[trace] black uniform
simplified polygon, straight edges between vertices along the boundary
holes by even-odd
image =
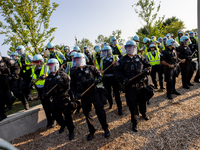
[[[95,53],[95,54],[98,64],[100,64],[101,56],[101,54],[99,53]]]
[[[116,66],[115,73],[116,78],[121,82],[123,82],[127,85],[126,88],[125,93],[127,104],[131,113],[131,120],[133,124],[133,131],[137,131],[136,127],[137,127],[139,113],[138,110],[138,102],[139,104],[139,110],[143,117],[147,119],[145,120],[148,120],[146,116],[146,102],[143,97],[145,93],[142,93],[140,89],[146,86],[145,83],[146,76],[144,75],[142,75],[135,79],[130,82],[128,80],[135,76],[144,71],[150,73],[151,67],[151,66],[149,63],[143,56],[139,55],[134,55],[132,58],[127,55],[123,56],[118,62]]]
[[[21,62],[18,62],[22,64],[22,67],[20,73],[20,81],[19,86],[20,84],[20,89],[25,97],[28,101],[31,100],[31,89],[29,87],[30,81],[31,83],[31,78],[32,70],[30,69],[26,70],[26,68],[25,59],[29,59],[27,58],[25,58],[25,54],[21,56]]]
[[[88,61],[87,63],[86,61],[87,65],[94,65],[93,60],[94,62],[94,59],[91,53],[89,52],[85,52],[85,54],[88,58],[89,63]]]
[[[89,130],[91,134],[94,134],[95,131],[94,122],[92,115],[91,109],[92,107],[92,102],[94,106],[96,111],[96,113],[98,118],[104,131],[108,128],[108,125],[106,119],[106,114],[104,109],[103,108],[104,106],[101,100],[100,95],[95,85],[93,88],[91,88],[85,95],[81,96],[83,97],[79,96],[95,82],[97,84],[95,81],[95,77],[97,77],[99,81],[100,81],[102,77],[101,77],[100,73],[95,66],[85,65],[82,69],[78,67],[71,75],[71,88],[72,92],[76,95],[77,99],[81,97],[81,102],[84,115],[86,116],[86,120],[88,125]]]
[[[113,92],[115,95],[115,99],[118,107],[118,111],[119,115],[122,115],[122,103],[120,97],[119,87],[119,83],[116,79],[114,75],[114,71],[112,66],[110,69],[109,69],[104,73],[103,80],[104,87],[108,90],[108,99],[110,106],[110,108],[112,108],[113,102],[113,98],[111,92],[111,87],[113,88]],[[106,59],[108,58],[102,58],[103,67],[102,65],[101,68],[103,70],[104,70],[109,66],[111,65],[113,61],[113,57],[109,57],[111,58]],[[115,58],[116,61],[116,56],[113,55]]]
[[[121,55],[120,51],[117,46],[110,45],[110,46],[112,49],[113,56],[114,55],[118,55],[119,59],[120,58],[122,57],[122,53]]]
[[[164,69],[165,75],[165,80],[167,87],[167,96],[170,97],[171,97],[171,94],[176,93],[175,87],[177,72],[176,72],[178,68],[170,68],[167,66],[165,66],[165,71]],[[171,65],[175,65],[177,62],[178,61],[178,57],[175,49],[170,49],[167,47],[166,46],[166,50],[162,51],[162,52],[160,60],[161,62],[164,61]]]
[[[189,88],[188,85],[193,85],[190,82],[191,79],[193,75],[194,71],[194,69],[192,63],[192,59],[191,57],[192,53],[189,47],[188,46],[184,46],[183,45],[179,46],[177,50],[178,56],[181,59],[186,59],[186,61],[187,62],[183,63],[180,64],[182,77],[182,83],[184,88]]]
[[[25,99],[22,94],[19,93],[17,80],[19,76],[20,71],[20,67],[12,60],[8,58],[4,57],[2,57],[2,59],[0,62],[0,93],[1,97],[0,102],[0,121],[6,118],[5,113],[5,104],[8,103],[11,105],[12,105],[13,101],[10,100],[11,96],[11,90],[13,91],[14,95],[22,101],[25,106]],[[11,81],[13,82],[10,82]]]
[[[69,96],[68,93],[70,86],[70,78],[65,72],[61,71],[58,71],[54,76],[51,72],[49,75],[45,80],[44,91],[45,94],[57,84],[59,85],[47,96],[45,96],[46,98],[46,100],[50,101],[50,97],[54,98],[53,99],[52,104],[52,113],[53,117],[61,127],[60,131],[58,132],[62,133],[64,130],[64,129],[66,125],[70,133],[72,133],[74,128],[74,127],[71,114],[71,104],[69,100]],[[64,114],[65,120],[63,118],[62,112]]]

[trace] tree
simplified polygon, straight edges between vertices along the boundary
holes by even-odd
[[[81,39],[83,40],[77,42],[77,47],[78,45],[82,53],[83,51],[84,46],[87,46],[89,51],[91,51],[92,52],[94,47],[92,43],[91,43],[89,39],[85,38]]]
[[[102,45],[106,42],[111,44],[110,41],[111,38],[114,37],[118,40],[119,45],[123,45],[124,41],[126,40],[122,39],[121,38],[122,31],[120,30],[115,30],[117,31],[113,31],[111,35],[109,37],[101,35],[99,35],[95,41],[96,44],[101,46],[102,47],[104,46]]]
[[[179,19],[174,16],[170,17],[172,18],[168,18],[163,22],[163,26],[166,26],[171,24],[171,23],[179,21]]]
[[[53,12],[54,11],[55,11],[58,6],[58,4],[54,2],[55,3],[50,4],[50,0],[1,0],[0,3],[0,13],[2,17],[4,17],[5,22],[4,24],[1,20],[0,23],[0,34],[4,34],[6,37],[2,45],[8,44],[12,44],[9,50],[9,53],[15,50],[17,45],[24,45],[27,49],[29,52],[38,53],[42,51],[43,44],[48,38],[50,42],[51,41],[55,38],[51,35],[56,29],[56,27],[49,27],[50,18]]]
[[[131,6],[136,8],[134,8],[135,12],[139,15],[137,16],[140,17],[146,24],[145,23],[144,27],[146,30],[147,34],[148,34],[152,31],[150,31],[154,21],[156,20],[157,14],[160,9],[160,1],[159,4],[157,7],[157,8],[155,7],[155,3],[154,0],[137,0],[139,1],[135,4]],[[156,9],[156,12],[154,13],[153,11]],[[138,7],[139,7],[139,9],[135,9]]]

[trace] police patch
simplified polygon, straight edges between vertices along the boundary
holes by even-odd
[[[112,62],[112,59],[108,60],[111,62]]]
[[[140,59],[138,58],[136,58],[137,63]]]
[[[89,70],[86,70],[85,73],[88,74],[89,72]]]
[[[121,63],[117,62],[116,66],[119,66],[120,64]]]

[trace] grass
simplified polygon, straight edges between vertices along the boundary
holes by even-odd
[[[12,108],[13,106],[13,108],[7,112],[6,113],[7,116],[11,114],[15,113],[24,109],[24,107],[21,101],[17,99],[13,104]],[[29,103],[29,107],[31,107],[41,104],[41,101],[39,100],[34,100],[30,102]],[[34,89],[32,91],[31,89],[31,94],[33,99],[37,98],[37,91],[38,90]]]

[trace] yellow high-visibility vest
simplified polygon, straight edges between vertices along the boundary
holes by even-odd
[[[31,64],[31,63],[27,57],[27,56],[31,54],[25,54],[25,65]],[[23,73],[27,72],[25,71],[31,69],[33,67],[31,66],[26,66],[26,70],[23,70]],[[18,65],[19,63],[21,68],[22,67],[21,58],[23,56],[20,56],[19,60],[18,58]]]
[[[149,62],[152,66],[157,65],[161,64],[160,63],[160,55],[158,50],[155,50],[155,55],[156,53],[155,58],[150,51],[147,55],[147,56],[149,60]]]

